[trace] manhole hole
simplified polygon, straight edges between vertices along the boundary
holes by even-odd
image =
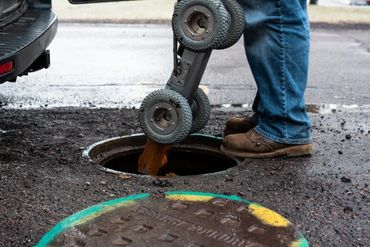
[[[197,134],[189,136],[183,143],[174,146],[171,150],[167,166],[162,167],[158,175],[163,177],[167,174],[174,174],[178,176],[197,175],[221,172],[238,165],[238,160],[225,155],[218,150],[223,140],[214,136]],[[91,161],[102,166],[103,170],[116,173],[125,173],[138,174],[138,159],[143,150],[146,140],[145,135],[135,135],[110,139],[93,145],[84,152],[84,156],[88,157]]]
[[[53,246],[177,246],[247,246],[252,247],[271,246],[308,247],[306,240],[287,219],[273,211],[257,204],[242,199],[236,196],[231,196],[194,192],[166,192],[168,193],[154,195],[140,194],[102,203],[79,212],[67,218],[58,224],[42,238],[36,247]]]

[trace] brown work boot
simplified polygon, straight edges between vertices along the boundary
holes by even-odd
[[[231,134],[245,133],[252,129],[256,126],[256,122],[255,124],[250,117],[234,117],[227,120],[225,129],[224,130],[224,136],[227,136]]]
[[[311,155],[313,150],[313,144],[302,144],[298,145],[294,144],[284,144],[275,142],[264,137],[259,134],[253,129],[246,133],[236,134],[226,136],[220,150],[227,154],[235,157],[246,158],[266,158],[284,156],[293,157],[307,155]]]

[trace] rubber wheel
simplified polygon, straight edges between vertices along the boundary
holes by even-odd
[[[180,0],[175,7],[172,21],[172,25],[174,33],[179,43],[190,50],[197,52],[202,52],[219,47],[226,38],[231,23],[231,19],[229,14],[220,0]]]
[[[211,108],[209,100],[206,94],[199,88],[194,96],[192,107],[193,111],[193,121],[190,133],[196,133],[203,129],[207,124],[210,118],[211,110]]]
[[[245,20],[244,11],[243,9],[236,0],[222,0],[222,2],[229,14],[231,18],[231,25],[226,37],[219,47],[218,45],[217,49],[225,49],[230,47],[237,43],[243,34],[245,29]]]
[[[175,144],[184,140],[190,132],[192,124],[192,112],[187,100],[180,94],[174,91],[166,89],[162,89],[150,93],[144,100],[141,105],[139,113],[139,119],[140,125],[143,131],[149,138],[158,143],[165,144]]]

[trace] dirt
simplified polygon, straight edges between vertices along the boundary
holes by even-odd
[[[150,175],[158,175],[160,168],[167,164],[168,160],[168,155],[170,151],[171,147],[171,145],[165,145],[158,143],[157,143],[152,140],[148,138],[146,144],[144,148],[144,152],[141,155],[138,162],[138,170],[141,174]]]
[[[0,109],[0,176],[0,246],[33,246],[44,233],[65,217],[77,211],[97,203],[135,193],[149,192],[153,193],[174,190],[187,190],[231,194],[235,194],[273,209],[290,219],[304,234],[312,246],[368,246],[369,240],[370,205],[369,184],[370,113],[336,113],[325,115],[312,114],[315,149],[313,157],[307,157],[287,159],[282,158],[259,160],[248,160],[224,173],[206,176],[179,177],[162,179],[131,176],[114,175],[104,172],[80,157],[85,147],[97,141],[116,136],[138,133],[137,110],[133,109],[86,109],[25,110],[10,110]],[[209,126],[204,130],[208,133],[219,134],[226,118],[235,113],[214,110]]]

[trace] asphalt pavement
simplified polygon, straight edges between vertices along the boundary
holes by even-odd
[[[368,246],[370,223],[370,195],[369,191],[370,171],[370,28],[338,25],[314,25],[312,32],[312,50],[310,76],[306,97],[312,121],[315,150],[312,157],[264,159],[260,160],[247,159],[240,165],[219,174],[159,179],[154,177],[134,176],[122,177],[101,171],[97,165],[93,165],[81,158],[81,153],[87,146],[110,137],[133,134],[141,132],[137,119],[138,111],[129,107],[138,106],[147,93],[164,86],[171,72],[171,28],[167,25],[113,25],[61,24],[58,35],[50,48],[52,52],[52,68],[19,79],[16,83],[0,84],[0,246],[33,246],[41,236],[58,222],[72,213],[103,201],[143,192],[155,193],[172,190],[186,190],[238,195],[243,198],[262,204],[282,214],[292,221],[306,236],[311,246]],[[241,42],[227,50],[214,52],[202,83],[213,104],[211,120],[203,132],[213,134],[221,134],[226,118],[236,114],[252,114],[248,110],[256,91],[256,87],[248,67]]]
[[[32,246],[58,222],[75,212],[104,201],[140,193],[157,193],[176,190],[199,191],[233,195],[261,204],[283,215],[296,225],[309,241],[311,247],[325,246],[356,247],[368,247],[369,240],[370,210],[369,172],[370,112],[338,112],[327,114],[311,114],[313,125],[314,153],[312,157],[263,159],[259,160],[247,159],[241,164],[218,174],[198,176],[178,176],[174,178],[163,178],[129,175],[120,176],[102,171],[99,166],[90,163],[83,159],[81,153],[89,145],[108,138],[141,132],[137,118],[138,110],[124,109],[58,108],[57,109],[15,110],[0,109],[0,148],[0,246]],[[213,109],[211,119],[204,132],[211,134],[220,134],[227,118],[236,113]],[[209,162],[203,165],[211,167],[216,164]],[[126,166],[125,162],[120,162],[120,166]]]
[[[119,25],[61,24],[56,37],[50,48],[52,64],[50,69],[19,78],[17,83],[7,83],[0,85],[0,105],[6,108],[25,108],[82,106],[91,107],[123,107],[138,106],[144,97],[152,90],[163,88],[170,75],[172,68],[172,32],[169,25]],[[314,27],[312,31],[312,48],[308,88],[306,94],[307,104],[324,104],[365,105],[370,104],[370,32],[368,27],[360,30],[332,27],[326,28]],[[251,104],[256,92],[256,87],[244,53],[242,41],[228,50],[214,51],[201,84],[208,88],[210,100],[213,105],[228,104]]]

